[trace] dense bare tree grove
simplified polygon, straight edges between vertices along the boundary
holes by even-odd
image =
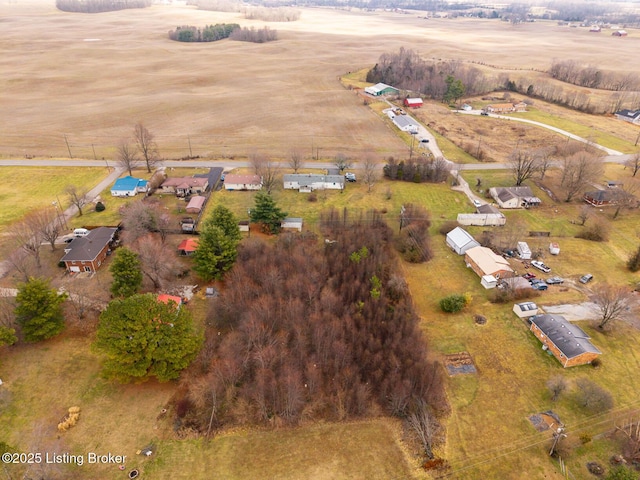
[[[442,158],[430,158],[420,157],[398,162],[394,157],[389,157],[386,164],[383,168],[384,177],[394,180],[400,180],[418,183],[426,182],[433,183],[440,183],[446,180],[451,170],[451,164]]]
[[[202,29],[194,26],[186,25],[177,27],[176,29],[169,32],[169,39],[184,42],[211,42],[221,40],[229,37],[234,30],[241,27],[237,24],[216,24],[214,25],[207,25]]]
[[[640,80],[635,73],[629,72],[620,72],[604,71],[593,65],[583,65],[574,60],[561,60],[555,59],[552,63],[549,72],[552,77],[561,81],[584,87],[618,91],[627,91],[640,90]]]
[[[97,13],[136,8],[143,8],[151,6],[152,0],[56,0],[56,7],[60,10],[69,12],[92,13]]]
[[[247,28],[249,27],[242,27],[234,30],[229,37],[230,39],[238,41],[244,41],[256,43],[264,43],[277,40],[278,38],[276,30],[273,30],[268,27],[264,27],[260,29],[256,29],[255,27]]]
[[[385,53],[381,55],[377,64],[368,72],[366,80],[372,83],[383,82],[402,89],[420,93],[434,99],[443,100],[448,90],[447,78],[451,77],[456,81],[460,81],[467,95],[475,95],[485,93],[499,88],[498,82],[489,80],[478,68],[455,61],[427,61],[420,58],[419,54],[413,50],[401,48],[397,53]]]
[[[322,215],[321,224],[326,241],[320,244],[314,235],[282,235],[274,245],[253,239],[242,244],[237,264],[227,277],[225,290],[210,310],[205,345],[184,384],[184,395],[176,400],[176,410],[180,424],[206,434],[224,425],[239,423],[275,424],[295,424],[306,419],[339,419],[383,413],[404,417],[427,408],[429,430],[435,432],[436,418],[446,413],[448,406],[443,388],[440,368],[426,359],[427,348],[418,326],[418,319],[405,283],[396,271],[396,260],[391,249],[392,233],[379,214],[371,212],[354,220],[333,211]]]

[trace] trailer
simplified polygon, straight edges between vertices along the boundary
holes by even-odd
[[[518,254],[520,259],[525,260],[530,260],[531,258],[531,251],[527,243],[525,242],[518,242],[517,247]]]

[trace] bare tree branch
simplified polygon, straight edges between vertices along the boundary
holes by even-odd
[[[134,149],[126,140],[122,140],[118,147],[116,161],[119,166],[124,169],[127,170],[130,176],[132,175],[132,170],[140,166],[141,162],[136,153]]]
[[[155,166],[159,159],[159,154],[157,149],[157,145],[154,140],[154,135],[140,122],[134,127],[134,139],[145,163],[148,173],[151,173],[153,167]]]

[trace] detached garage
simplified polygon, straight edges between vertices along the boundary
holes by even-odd
[[[465,230],[460,227],[456,227],[447,234],[446,239],[446,244],[455,252],[459,255],[464,255],[468,249],[481,245]]]

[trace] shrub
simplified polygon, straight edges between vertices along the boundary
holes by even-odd
[[[640,270],[640,247],[638,247],[638,248],[627,261],[627,267],[630,271],[635,272],[636,272]]]
[[[613,408],[613,397],[609,392],[594,382],[586,378],[581,378],[576,381],[577,390],[576,397],[577,402],[588,411],[593,414],[605,412]]]
[[[467,305],[468,301],[468,297],[464,295],[458,294],[452,294],[440,300],[439,304],[442,311],[449,313],[455,313],[460,311]]]
[[[576,235],[576,238],[579,238],[591,241],[600,242],[604,242],[608,240],[609,231],[609,227],[605,222],[599,221],[601,222],[594,222],[591,226],[587,227],[581,232]]]
[[[449,232],[458,227],[458,225],[457,221],[450,220],[452,221],[447,221],[443,223],[439,229],[439,233],[446,236]]]
[[[316,193],[310,193],[307,198],[308,202],[317,202],[318,198]]]
[[[106,207],[105,206],[102,202],[97,202],[95,207],[95,211],[97,212],[101,212],[105,210]]]

